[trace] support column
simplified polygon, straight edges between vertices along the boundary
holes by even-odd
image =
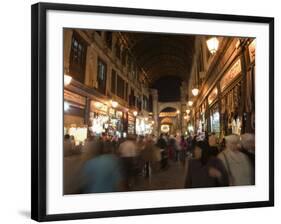
[[[218,100],[218,104],[219,116],[219,121],[220,129],[219,138],[221,139],[223,136],[224,131],[222,130],[224,129],[223,122],[223,117],[221,112],[222,110],[222,104],[221,100],[222,102],[221,93],[220,82],[218,82],[217,87],[216,85],[218,92],[217,96]]]
[[[242,72],[241,87],[241,101],[240,110],[238,111],[239,115],[242,119],[241,135],[243,132],[244,134],[247,129],[247,116],[244,116],[245,109],[246,93],[246,88],[247,88],[246,84],[247,70],[245,52],[245,48],[246,42],[242,42],[240,43],[241,53],[241,66]]]
[[[153,130],[153,134],[156,136],[158,136],[159,132],[159,128],[158,115],[159,114],[158,107],[158,91],[156,89],[152,89],[150,90],[152,97],[152,103],[153,115],[154,125]]]
[[[86,102],[84,116],[84,124],[88,126],[89,126],[90,109],[91,103],[91,99],[88,97],[86,97]]]
[[[186,82],[182,82],[181,85],[181,96],[179,110],[180,108],[180,131],[182,135],[184,133],[185,121],[183,114],[185,109],[186,108],[182,105],[186,105],[187,102],[186,102],[188,90],[187,84]]]

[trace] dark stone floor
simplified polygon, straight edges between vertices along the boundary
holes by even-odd
[[[136,184],[132,186],[132,191],[150,190],[154,190],[175,189],[179,189],[184,187],[184,183],[186,172],[186,166],[179,162],[169,161],[169,167],[164,170],[157,169],[156,171],[154,170],[149,178],[139,177],[137,182]]]
[[[171,189],[178,189],[184,187],[184,183],[186,172],[186,166],[179,162],[175,162],[170,160],[168,163],[169,164],[167,168],[163,170],[159,169],[159,164],[154,164],[152,167],[151,175],[148,179],[140,175],[130,186],[130,191],[158,190]],[[84,163],[82,155],[72,155],[74,156],[64,157],[64,194],[75,194],[79,192],[80,184],[80,174],[81,176],[80,170]]]

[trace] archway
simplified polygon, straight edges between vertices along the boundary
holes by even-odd
[[[159,123],[159,133],[165,133],[172,134],[176,134],[180,126],[180,119],[178,111],[180,110],[180,103],[176,102],[167,102],[163,103],[159,103],[159,111],[160,111],[158,115]]]

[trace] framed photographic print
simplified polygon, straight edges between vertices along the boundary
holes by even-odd
[[[274,18],[173,11],[46,3],[39,3],[32,6],[32,200],[32,219],[44,221],[153,214],[274,206]]]

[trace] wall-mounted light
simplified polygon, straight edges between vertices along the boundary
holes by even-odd
[[[137,111],[134,111],[133,114],[135,117],[139,114],[138,113]]]
[[[72,77],[68,75],[64,74],[64,86],[66,86],[70,84],[72,80]]]
[[[217,52],[219,44],[219,40],[215,37],[213,37],[209,38],[207,41],[206,40],[207,46],[211,54],[215,54]]]
[[[111,106],[114,108],[116,108],[118,106],[118,102],[112,100],[111,102]]]
[[[188,105],[191,106],[193,105],[193,101],[189,100],[191,101],[188,101]]]
[[[70,107],[69,103],[68,102],[64,102],[64,111],[68,111]]]
[[[190,109],[187,109],[186,112],[188,114],[190,114]]]
[[[190,118],[189,114],[188,116],[187,114],[184,118],[185,120],[189,120]]]
[[[180,114],[180,111],[178,110],[175,112],[178,114]]]
[[[199,89],[197,88],[193,88],[192,91],[193,96],[197,96],[199,93]]]

